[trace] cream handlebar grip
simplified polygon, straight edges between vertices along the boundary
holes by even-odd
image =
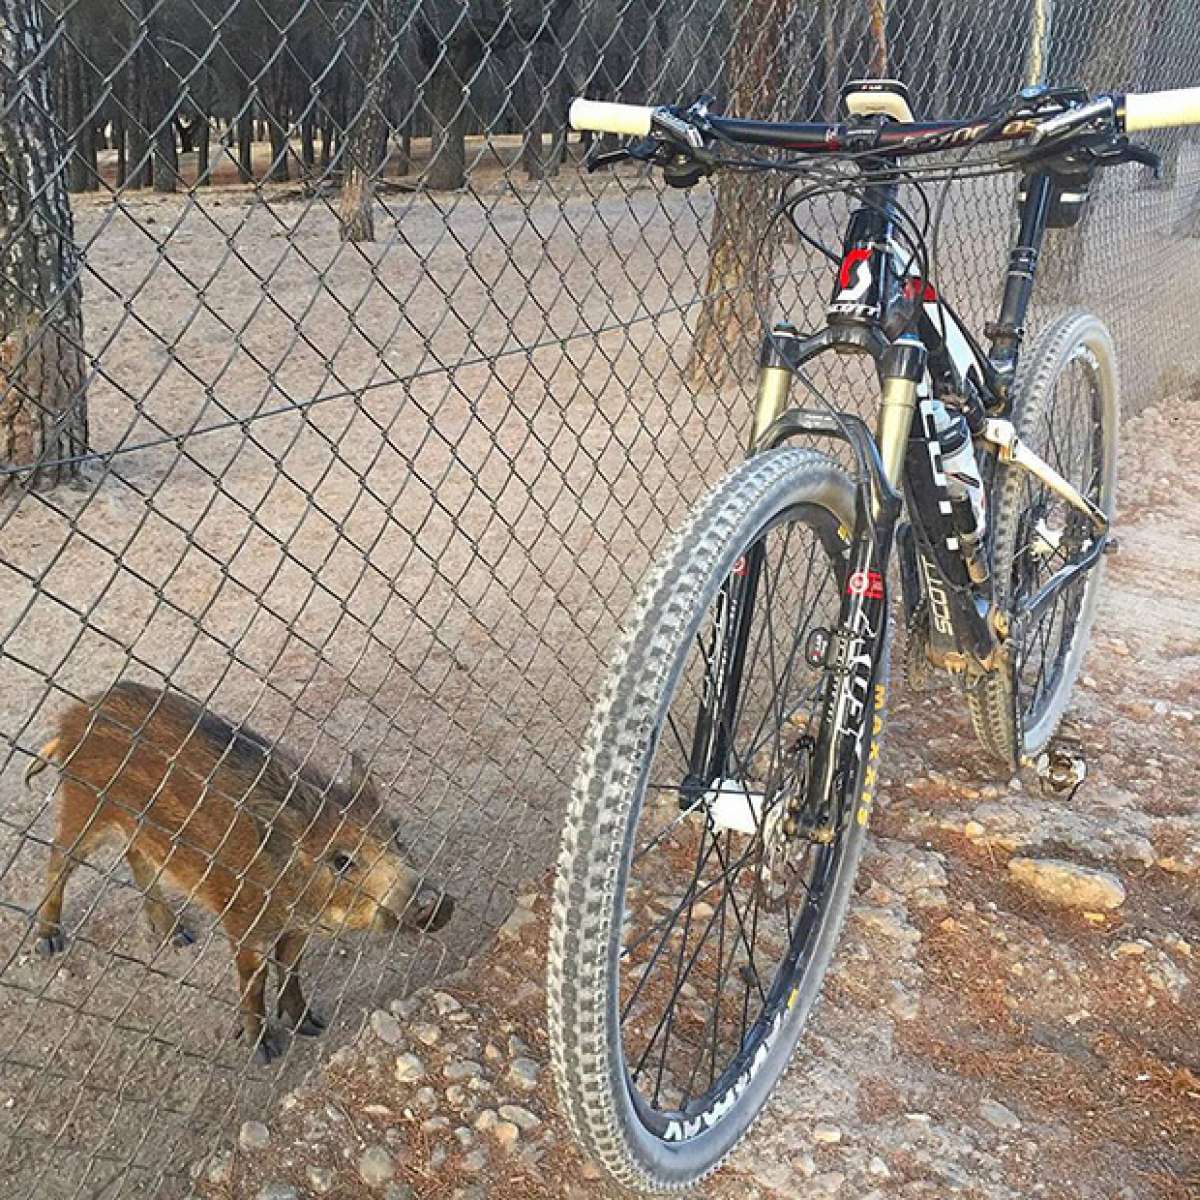
[[[569,111],[569,122],[574,130],[631,136],[646,137],[651,131],[652,107],[577,98],[572,101]]]
[[[1129,132],[1193,124],[1200,124],[1200,87],[1137,94],[1130,93],[1125,96],[1125,129]]]

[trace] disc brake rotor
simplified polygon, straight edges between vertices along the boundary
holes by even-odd
[[[811,883],[812,867],[810,851],[814,844],[829,841],[806,810],[815,742],[806,732],[794,738],[784,753],[767,785],[766,793],[769,798],[762,834],[763,849],[755,882],[759,903],[764,910],[774,913],[784,910]]]

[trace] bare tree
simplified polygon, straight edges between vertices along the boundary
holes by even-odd
[[[711,237],[705,297],[697,323],[689,371],[693,384],[718,386],[749,363],[759,330],[758,310],[766,292],[766,280],[755,278],[754,262],[758,247],[766,232],[775,199],[775,186],[767,174],[729,171],[721,174]],[[781,94],[785,68],[786,29],[791,6],[788,0],[744,0],[739,24],[732,36],[726,67],[729,80],[730,110],[744,117],[769,118]]]
[[[401,47],[402,17],[400,0],[384,0],[374,19],[369,49],[363,100],[347,143],[345,172],[339,216],[339,230],[342,241],[374,241],[373,200],[375,179],[386,159],[388,131],[387,112],[392,71]]]
[[[87,429],[79,257],[74,241],[72,215],[64,180],[65,149],[51,107],[51,91],[40,0],[0,0],[0,75],[18,86],[7,86],[0,100],[0,463],[8,467],[29,465],[29,485],[46,488],[78,474],[78,464],[66,461],[86,450]],[[0,490],[12,477],[0,477]]]

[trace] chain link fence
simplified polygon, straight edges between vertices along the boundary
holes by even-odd
[[[906,80],[919,115],[966,113],[1032,79],[1136,90],[1200,82],[1200,32],[1189,0],[1024,0],[1000,10],[979,0],[688,0],[0,0],[0,930],[0,1174],[13,1198],[184,1194],[189,1165],[353,1036],[372,1007],[462,965],[503,921],[518,886],[551,866],[562,803],[598,676],[640,571],[692,500],[738,457],[749,418],[747,223],[713,221],[720,184],[677,193],[633,166],[589,177],[563,120],[569,95],[679,102],[706,91],[764,116],[832,116],[845,79],[882,71]],[[1122,357],[1129,410],[1195,383],[1198,341],[1181,335],[1200,275],[1200,153],[1184,131],[1154,140],[1167,165],[1161,181],[1127,168],[1102,178],[1082,228],[1055,234],[1042,309],[1083,303],[1111,323]],[[956,188],[939,239],[940,280],[976,326],[993,315],[1012,223],[1014,180],[1000,177]],[[772,263],[773,303],[799,325],[821,319],[829,264],[794,242]],[[307,995],[328,1026],[319,1042],[270,1033],[252,1056],[270,958],[276,958],[284,1016],[304,1024]],[[870,408],[869,379],[837,361],[818,380],[843,407]],[[836,244],[843,208],[814,211],[812,232]]]

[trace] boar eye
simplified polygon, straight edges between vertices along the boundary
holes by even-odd
[[[330,862],[333,868],[338,874],[345,874],[353,870],[355,865],[354,860],[349,856],[341,852],[331,855]]]

